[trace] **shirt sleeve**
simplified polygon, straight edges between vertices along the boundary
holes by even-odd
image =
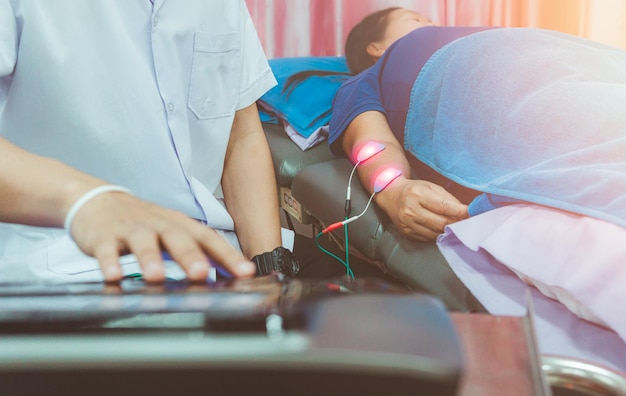
[[[241,8],[241,33],[242,69],[240,86],[239,101],[237,110],[247,107],[256,101],[266,92],[277,84],[276,80],[269,65],[258,35],[244,0],[240,0]]]
[[[8,92],[7,82],[10,77],[6,77],[12,74],[16,64],[17,48],[17,30],[13,10],[9,0],[0,0],[0,115],[5,105]]]
[[[17,32],[14,14],[9,0],[0,0],[0,78],[8,75],[12,73],[16,62],[17,44]]]
[[[378,111],[385,113],[380,92],[378,66],[378,64],[357,75],[349,80],[340,87],[333,102],[333,107],[332,116],[329,125],[329,136],[328,141],[332,151],[336,154],[342,154],[340,147],[341,137],[350,123],[359,115],[367,111]]]

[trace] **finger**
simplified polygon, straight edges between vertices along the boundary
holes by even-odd
[[[216,231],[209,228],[205,228],[205,232],[201,239],[202,246],[212,259],[235,277],[253,277],[256,273],[256,266],[250,261],[245,258],[239,251],[234,248],[219,234]]]
[[[105,280],[107,282],[116,282],[120,281],[122,277],[122,273],[119,261],[119,244],[112,240],[112,241],[100,243],[94,250],[94,256],[98,261]]]
[[[410,217],[411,220],[410,227],[418,233],[422,235],[427,235],[431,240],[443,232],[446,226],[457,221],[457,219],[445,216],[422,207],[415,215]]]
[[[460,219],[468,217],[468,206],[458,201],[455,197],[444,194],[430,197],[422,203],[423,207],[429,211],[450,219]]]
[[[162,232],[160,242],[170,255],[175,262],[185,271],[189,280],[194,281],[205,281],[209,274],[209,261],[201,246],[194,236],[182,230],[169,229]]]
[[[165,273],[161,250],[158,238],[155,233],[144,230],[133,230],[132,237],[128,238],[127,244],[131,253],[135,255],[141,267],[144,280],[148,282],[162,282],[165,278]]]

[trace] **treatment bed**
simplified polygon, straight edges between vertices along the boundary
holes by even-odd
[[[373,207],[349,227],[350,249],[381,270],[392,275],[412,290],[428,292],[439,297],[449,310],[469,312],[485,311],[482,306],[462,283],[450,268],[434,242],[427,243],[411,242],[399,235],[384,213]],[[280,191],[280,205],[291,218],[318,230],[344,218],[345,191],[352,167],[347,159],[334,157],[326,144],[320,144],[304,152],[289,139],[280,125],[264,124],[273,159],[276,178]],[[369,197],[358,182],[353,184],[352,203],[354,208],[364,208]],[[343,228],[332,232],[332,238],[338,241],[338,245],[343,246]]]
[[[429,293],[440,299],[450,311],[481,312],[506,316],[524,316],[528,310],[526,295],[530,293],[534,302],[540,353],[544,356],[566,356],[608,367],[620,373],[626,373],[626,316],[621,314],[618,301],[626,297],[622,286],[626,273],[614,265],[626,256],[626,229],[595,219],[522,203],[490,211],[452,225],[436,242],[425,243],[410,240],[400,235],[386,215],[374,204],[357,220],[348,226],[349,250],[400,281],[412,290]],[[287,77],[299,71],[309,69],[346,72],[342,57],[306,57],[269,60],[279,84],[259,101],[260,114],[272,154],[281,205],[296,230],[309,227],[313,236],[332,223],[343,220],[346,191],[353,166],[348,159],[335,156],[323,140],[333,96],[345,78],[327,79],[312,77],[291,90],[283,91]],[[369,197],[356,178],[351,182],[353,215],[366,207]],[[340,228],[330,234],[340,248],[344,248],[344,230]]]
[[[288,77],[303,70],[325,70],[333,72],[347,72],[344,57],[296,57],[269,60],[279,84],[259,101],[260,114],[271,151],[279,192],[281,206],[289,215],[288,219],[312,226],[313,230],[320,231],[324,227],[343,219],[344,213],[345,193],[352,166],[348,159],[335,156],[324,141],[324,132],[320,128],[327,124],[330,114],[329,109],[336,90],[344,80],[345,76],[330,78],[311,77],[292,88],[284,89]],[[373,207],[349,227],[350,250],[379,268],[384,273],[389,273],[412,290],[429,292],[439,297],[451,311],[485,311],[482,306],[463,285],[450,268],[434,243],[416,243],[408,241],[399,235],[383,212]],[[352,206],[356,209],[365,207],[368,196],[355,179],[352,183]],[[344,247],[343,228],[332,232],[331,238]]]

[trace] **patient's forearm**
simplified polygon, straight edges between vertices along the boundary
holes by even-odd
[[[14,145],[5,139],[0,138],[0,221],[42,226],[62,227],[65,216],[71,205],[83,194],[92,188],[106,183],[100,180],[75,170],[58,161],[38,156],[28,152]]]
[[[355,118],[348,127],[344,135],[343,144],[344,151],[352,158],[356,157],[359,148],[371,141],[382,143],[386,147],[382,151],[376,154],[362,163],[358,165],[358,172],[360,180],[369,193],[373,192],[375,181],[380,172],[391,167],[399,169],[404,177],[409,178],[411,173],[409,164],[405,156],[404,150],[393,134],[389,127],[385,116],[379,112],[372,111],[363,113]],[[385,205],[385,196],[390,195],[384,190],[375,197],[377,202],[380,200],[379,204]]]
[[[399,230],[405,235],[418,240],[434,240],[443,230],[446,225],[467,217],[467,207],[459,202],[456,198],[440,186],[423,180],[412,180],[410,166],[406,158],[404,150],[391,131],[383,114],[376,112],[366,112],[355,118],[346,131],[343,143],[344,150],[348,153],[352,153],[368,141],[376,141],[385,145],[385,149],[359,165],[359,175],[364,186],[372,193],[377,176],[383,171],[391,167],[399,169],[403,174],[375,195],[374,199],[380,208],[384,210]]]

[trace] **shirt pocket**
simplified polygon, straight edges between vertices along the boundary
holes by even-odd
[[[200,119],[207,119],[218,118],[233,115],[238,102],[241,67],[240,39],[238,33],[216,34],[201,32],[196,32],[194,38],[194,49],[190,79],[188,103],[189,109]]]

